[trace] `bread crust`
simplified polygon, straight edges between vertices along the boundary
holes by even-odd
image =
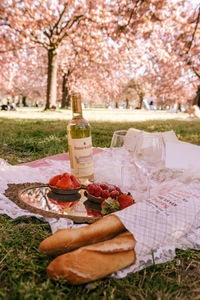
[[[121,234],[110,240],[87,246],[79,248],[79,249],[72,252],[61,255],[56,258],[51,262],[47,268],[47,273],[50,278],[55,279],[62,279],[73,285],[79,284],[83,284],[89,282],[102,278],[127,266],[135,262],[136,258],[135,252],[134,250],[136,241],[133,236],[130,232],[126,232]]]
[[[108,240],[120,233],[126,231],[126,229],[118,217],[114,215],[110,215],[100,219],[96,222],[92,224],[83,227],[77,228],[71,228],[63,229],[59,230],[52,235],[41,242],[39,248],[40,251],[48,255],[57,255],[68,252],[77,248],[107,240]]]

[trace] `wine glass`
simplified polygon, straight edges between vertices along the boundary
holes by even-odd
[[[111,148],[118,147],[123,147],[124,145],[125,139],[127,132],[127,130],[118,130],[114,132],[112,138],[111,142],[111,146],[110,146]]]
[[[134,151],[134,160],[137,166],[146,174],[147,178],[147,194],[149,198],[150,196],[150,178],[153,171],[160,169],[165,166],[165,144],[162,135],[158,134],[153,134],[142,132],[138,137],[137,143],[136,143]]]
[[[127,159],[128,151],[126,147],[126,138],[127,130],[118,130],[116,131],[115,131],[112,137],[111,144],[110,146],[112,158],[116,161],[121,162]]]
[[[127,131],[128,130],[118,130],[113,133],[113,134],[110,146],[112,156],[121,156],[125,150],[125,146],[124,148],[125,142],[125,138]]]

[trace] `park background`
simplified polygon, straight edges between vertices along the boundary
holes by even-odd
[[[59,1],[53,0],[37,1],[1,0],[0,5],[0,92],[2,104],[15,103],[15,110],[0,111],[0,157],[12,165],[23,163],[67,151],[66,126],[71,117],[70,102],[70,95],[73,90],[81,92],[84,105],[83,113],[92,125],[93,147],[109,147],[113,132],[118,129],[127,129],[132,127],[151,132],[174,130],[179,140],[200,145],[200,120],[190,117],[186,110],[197,100],[200,75],[199,57],[200,49],[200,12],[199,1],[168,0],[106,1]],[[40,242],[51,233],[49,224],[35,218],[18,218],[14,220],[5,215],[0,215],[0,299],[7,299],[135,299],[176,299],[187,300],[199,299],[200,289],[200,253],[196,250],[176,250],[176,257],[173,261],[158,265],[154,265],[120,280],[109,277],[98,281],[89,286],[78,286],[72,287],[63,282],[50,281],[46,274],[46,268],[51,259],[40,253],[38,249]],[[146,99],[148,104],[152,96],[157,110],[148,110],[142,102]]]
[[[167,0],[107,1],[75,0],[66,1],[50,0],[40,1],[26,0],[22,1],[14,0],[2,1],[0,3],[0,35],[1,39],[0,56],[0,95],[2,104],[13,102],[18,106],[42,106],[46,109],[53,108],[64,108],[70,106],[70,97],[72,90],[81,92],[83,102],[86,107],[107,107],[140,108],[144,107],[152,101],[157,109],[177,109],[187,110],[190,105],[195,103],[195,98],[198,94],[200,74],[199,58],[200,48],[200,9],[198,0]]]

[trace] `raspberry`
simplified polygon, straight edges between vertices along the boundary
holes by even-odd
[[[90,184],[87,186],[87,190],[90,195],[94,195],[95,187],[95,185],[94,184]]]
[[[115,189],[116,191],[115,186],[110,184],[108,187],[109,188],[109,192],[115,191]]]
[[[101,197],[102,195],[102,198],[108,198],[109,196],[109,191],[105,189],[102,191]]]
[[[94,192],[95,197],[100,197],[102,192],[102,188],[100,186],[96,186]]]
[[[111,198],[116,199],[119,194],[120,193],[116,190],[112,190],[114,191],[111,191],[110,196]]]
[[[116,186],[116,188],[115,186],[116,190],[120,193],[118,194],[122,193],[122,192],[120,188]]]
[[[104,190],[108,190],[108,185],[104,183],[103,183],[99,185],[101,186],[100,187]]]

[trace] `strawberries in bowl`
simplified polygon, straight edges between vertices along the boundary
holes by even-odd
[[[52,177],[49,181],[49,186],[52,190],[53,192],[60,193],[68,194],[77,192],[81,187],[81,183],[80,180],[73,175],[68,174],[70,173],[65,172],[65,173]]]
[[[101,214],[104,215],[111,213],[115,211],[121,210],[133,204],[134,204],[134,200],[131,194],[129,193],[122,193],[121,189],[117,186],[112,184],[102,183],[92,183],[87,186],[86,191],[86,195],[89,201],[91,201],[97,203],[101,205]]]

